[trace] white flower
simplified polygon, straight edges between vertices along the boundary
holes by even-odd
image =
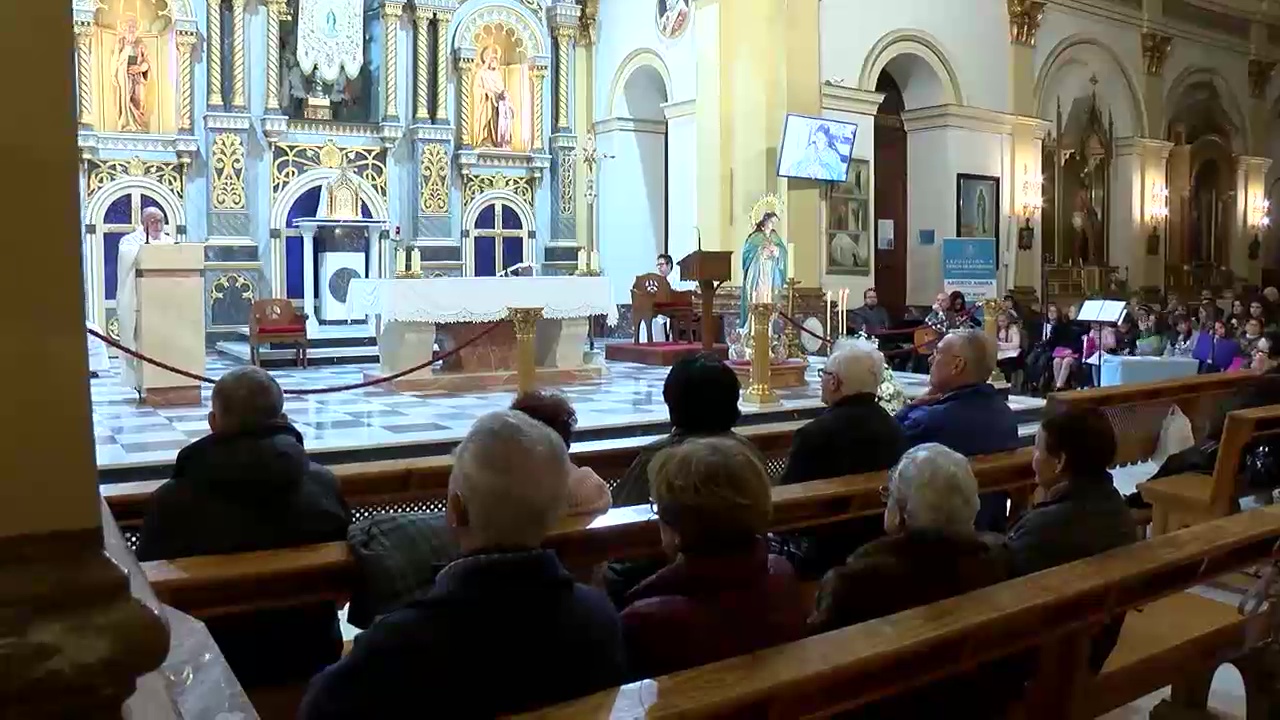
[[[882,407],[891,414],[895,414],[908,404],[905,392],[901,385],[897,380],[886,361],[881,383],[877,392],[877,400]],[[878,348],[880,344],[875,336],[871,336],[860,330],[853,338],[869,342]]]

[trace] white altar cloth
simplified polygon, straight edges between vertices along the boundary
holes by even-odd
[[[617,323],[617,308],[612,299],[610,282],[607,277],[546,276],[540,277],[495,278],[487,277],[412,279],[358,279],[350,282],[346,308],[350,318],[380,314],[383,322],[401,321],[439,324],[490,322],[506,319],[509,308],[543,308],[543,318],[561,320],[606,315],[610,324]]]

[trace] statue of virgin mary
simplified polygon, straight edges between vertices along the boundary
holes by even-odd
[[[749,323],[749,306],[753,303],[773,303],[781,300],[787,274],[787,249],[783,240],[774,229],[779,218],[776,212],[766,211],[756,223],[754,231],[748,236],[744,245],[742,258],[743,284],[740,300],[739,326],[746,328]]]

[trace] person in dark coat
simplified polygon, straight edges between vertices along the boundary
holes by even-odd
[[[1027,357],[1026,372],[1026,385],[1039,388],[1051,372],[1055,338],[1055,329],[1063,320],[1060,316],[1060,310],[1056,303],[1051,302],[1046,305],[1044,315],[1033,325],[1026,328],[1030,336],[1032,345]]]
[[[767,473],[755,455],[727,437],[696,438],[661,452],[649,466],[651,487],[665,550],[675,561],[628,592],[621,614],[630,676],[635,679],[649,678],[752,652],[804,637],[806,608],[795,573],[784,558],[769,554],[763,538],[772,514],[771,489]]]
[[[985,536],[974,531],[974,519],[979,507],[978,485],[967,458],[941,445],[930,443],[910,449],[890,474],[889,484],[882,490],[887,502],[883,521],[887,536],[859,548],[845,564],[830,571],[822,581],[809,623],[810,634],[828,632],[950,598],[1009,579],[1009,563],[1000,536]],[[1024,663],[1019,657],[993,663],[979,671],[928,686],[854,712],[854,718],[928,718],[953,716],[957,707],[968,717],[1004,717],[1009,702],[1020,695],[1026,672],[1018,670]]]
[[[1019,577],[1092,556],[1136,541],[1136,529],[1124,499],[1116,489],[1108,469],[1114,464],[1117,448],[1115,433],[1107,417],[1097,408],[1068,410],[1045,418],[1037,434],[1033,459],[1036,482],[1044,499],[1024,515],[1007,534],[1013,573]],[[1118,639],[1123,619],[1122,614],[1106,626],[1094,640],[1089,659],[1091,670],[1099,672]]]
[[[884,357],[875,346],[863,339],[839,342],[821,372],[821,399],[828,407],[825,412],[796,431],[787,464],[779,483],[787,484],[887,470],[897,462],[907,447],[902,427],[878,402],[877,393],[883,377]],[[874,518],[857,518],[844,522],[786,534],[778,537],[778,548],[796,567],[802,577],[816,579],[846,558],[856,547],[881,535],[881,524]]]
[[[329,470],[309,460],[299,432],[286,420],[281,389],[269,373],[257,367],[239,367],[228,372],[214,385],[208,419],[211,433],[179,451],[171,479],[155,490],[143,523],[136,555],[142,561],[257,551],[344,540],[351,520],[336,478]],[[329,601],[300,606],[218,616],[204,622],[241,684],[251,687],[305,680],[339,657],[342,647],[336,604]]]
[[[441,718],[486,718],[529,711],[619,685],[624,678],[624,654],[619,616],[603,592],[576,583],[552,551],[540,548],[567,503],[569,460],[564,442],[548,427],[517,411],[498,411],[479,418],[456,451],[445,511],[464,555],[441,571],[428,595],[382,618],[356,638],[351,653],[313,679],[299,713],[300,720],[379,719],[419,717],[425,712]]]
[[[864,304],[850,312],[852,326],[855,332],[864,332],[870,335],[878,334],[890,328],[891,320],[885,307],[878,303],[878,294],[875,288],[869,288],[864,291]]]
[[[896,417],[903,429],[909,447],[935,441],[965,456],[985,455],[1016,449],[1019,444],[1017,419],[1005,400],[988,381],[996,366],[996,345],[989,337],[977,330],[953,331],[941,340],[932,358],[929,390],[898,413]],[[976,527],[983,531],[1003,532],[1007,518],[1007,493],[988,493],[982,497]]]

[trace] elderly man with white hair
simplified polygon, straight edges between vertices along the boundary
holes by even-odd
[[[128,348],[137,349],[135,329],[137,308],[136,279],[138,254],[141,247],[148,244],[174,244],[174,239],[164,231],[165,219],[162,211],[154,207],[147,207],[141,213],[142,226],[119,240],[117,255],[117,273],[116,304],[120,342]],[[138,360],[126,356],[122,358],[122,383],[131,389],[137,387]]]
[[[384,617],[356,638],[352,652],[313,681],[299,715],[303,720],[419,717],[428,703],[431,714],[443,717],[490,717],[528,711],[617,685],[624,679],[621,627],[617,612],[603,593],[575,582],[552,552],[540,547],[560,517],[568,498],[569,461],[564,441],[548,427],[522,413],[508,410],[482,415],[458,447],[448,488],[447,517],[464,555],[441,570],[432,589],[421,598]],[[480,678],[489,678],[482,693],[474,691]]]
[[[887,470],[895,464],[907,447],[903,431],[894,419],[877,401],[877,394],[884,372],[884,357],[874,345],[864,340],[845,340],[838,343],[821,371],[821,399],[828,407],[824,413],[796,431],[786,467],[779,482],[785,484]],[[829,569],[841,563],[858,546],[880,535],[878,524],[867,518],[858,518],[833,525],[786,534],[778,537],[776,550],[789,559],[803,580],[817,579]]]
[[[896,414],[910,446],[936,442],[966,456],[984,455],[1015,449],[1019,444],[1017,421],[1004,396],[988,383],[997,363],[997,344],[980,330],[954,330],[940,341],[931,360],[928,392]],[[1001,492],[983,496],[977,524],[981,530],[1004,532],[1007,524],[1007,496]]]
[[[936,602],[1009,579],[1009,561],[1000,536],[976,533],[973,522],[979,507],[978,485],[967,458],[943,446],[931,442],[909,450],[891,472],[881,494],[885,502],[884,525],[887,536],[861,547],[842,565],[824,576],[809,624],[811,633],[826,632]],[[964,707],[974,716],[1002,717],[1001,707],[1021,687],[1019,682],[1004,682],[1000,666],[907,694],[871,715],[878,717],[947,717],[955,714],[955,708]]]

